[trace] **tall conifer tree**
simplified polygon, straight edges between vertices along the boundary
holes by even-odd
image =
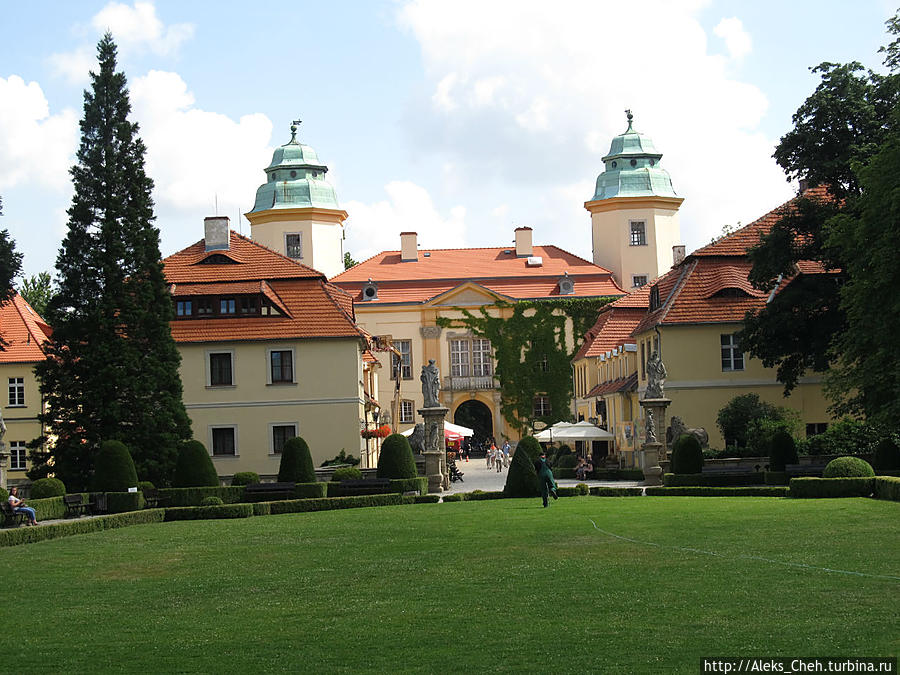
[[[178,370],[180,358],[168,327],[173,311],[161,263],[158,229],[153,225],[152,181],[144,172],[145,146],[137,136],[138,125],[129,121],[130,106],[124,73],[116,72],[116,46],[108,32],[98,44],[99,73],[91,73],[92,87],[85,91],[81,141],[76,164],[71,170],[75,192],[69,214],[68,230],[57,259],[58,292],[48,305],[47,316],[54,330],[45,361],[36,368],[47,407],[44,423],[54,441],[50,449],[54,472],[72,489],[86,489],[90,484],[94,461],[102,440],[120,440],[130,447],[140,479],[165,484],[174,466],[177,441],[190,438],[190,424],[181,399],[182,387]],[[38,465],[33,474],[45,473],[48,467]]]

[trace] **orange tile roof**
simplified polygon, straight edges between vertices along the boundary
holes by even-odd
[[[230,251],[219,251],[243,262],[235,264],[196,264],[207,255],[201,241],[163,260],[167,279],[177,295],[206,295],[214,293],[262,293],[285,311],[288,316],[265,316],[179,319],[170,322],[173,338],[180,343],[224,341],[355,337],[365,339],[365,333],[355,325],[352,300],[348,294],[327,282],[323,275],[232,231]]]
[[[533,255],[542,259],[542,266],[529,267],[526,258],[517,257],[513,248],[432,249],[427,258],[421,250],[417,262],[402,262],[398,251],[384,251],[330,280],[350,292],[357,301],[362,301],[361,289],[369,279],[378,284],[378,300],[367,301],[366,305],[401,303],[422,303],[468,282],[474,282],[500,295],[513,300],[559,297],[558,281],[566,272],[574,283],[575,297],[615,296],[625,293],[616,284],[608,270],[554,246],[534,246]]]
[[[7,343],[0,352],[0,363],[29,363],[44,360],[43,346],[53,331],[17,292],[9,301],[0,306],[0,336]]]
[[[163,260],[166,278],[171,283],[214,283],[259,280],[285,279],[292,278],[325,279],[324,275],[252,240],[238,233],[230,231],[230,250],[205,251],[204,239],[168,257]],[[201,261],[212,255],[224,255],[236,262],[228,264],[203,264]]]
[[[588,332],[585,337],[585,341],[573,359],[575,361],[584,358],[594,357],[627,343],[633,343],[630,337],[634,328],[641,322],[647,307],[615,307],[614,303],[602,309],[595,324]]]
[[[596,385],[586,394],[585,398],[595,397],[611,393],[631,391],[636,390],[637,384],[637,373],[633,373],[627,377],[614,380]]]

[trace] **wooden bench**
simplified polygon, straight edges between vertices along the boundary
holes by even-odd
[[[747,474],[758,473],[751,468],[747,468],[738,466],[708,466],[704,465],[701,471],[705,474]]]
[[[71,494],[63,496],[63,501],[66,508],[66,517],[75,516],[87,515],[93,512],[94,503],[84,501],[82,494]]]
[[[25,518],[26,514],[14,511],[8,501],[0,502],[0,510],[2,510],[3,520],[3,527],[17,527],[23,523]]]
[[[821,477],[825,468],[825,464],[787,464],[785,467],[785,472],[791,477],[807,476],[814,477]]]
[[[265,501],[281,499],[290,499],[294,498],[296,489],[294,483],[286,482],[276,482],[274,483],[252,483],[245,486],[244,494],[246,498],[252,501]]]
[[[169,497],[160,496],[157,488],[142,488],[142,493],[145,500],[145,508],[155,508],[165,506],[169,501]]]
[[[341,496],[351,496],[377,494],[382,494],[388,492],[390,485],[390,479],[351,479],[340,482],[339,492]]]

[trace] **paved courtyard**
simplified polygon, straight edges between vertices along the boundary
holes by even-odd
[[[448,493],[471,492],[475,490],[490,491],[498,491],[503,490],[507,476],[508,468],[504,468],[501,472],[487,468],[484,457],[476,459],[472,459],[468,462],[462,461],[457,461],[457,468],[464,474],[463,481],[452,482]],[[562,479],[558,479],[557,484],[561,486],[573,486],[580,483],[585,483],[590,486],[642,487],[644,482],[636,481],[613,481]]]

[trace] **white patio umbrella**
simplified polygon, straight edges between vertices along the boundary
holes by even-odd
[[[559,422],[533,436],[540,442],[552,442],[560,438],[560,433],[567,429],[576,426],[568,422]]]
[[[444,426],[445,436],[448,432],[459,436],[470,437],[474,435],[474,430],[463,426],[453,424],[445,421]],[[414,427],[400,433],[403,435],[408,437],[413,433]]]
[[[578,440],[582,441],[591,440],[612,440],[616,437],[610,432],[595,426],[586,421],[583,421],[576,424],[571,424],[564,428],[553,434],[554,439],[563,440]]]

